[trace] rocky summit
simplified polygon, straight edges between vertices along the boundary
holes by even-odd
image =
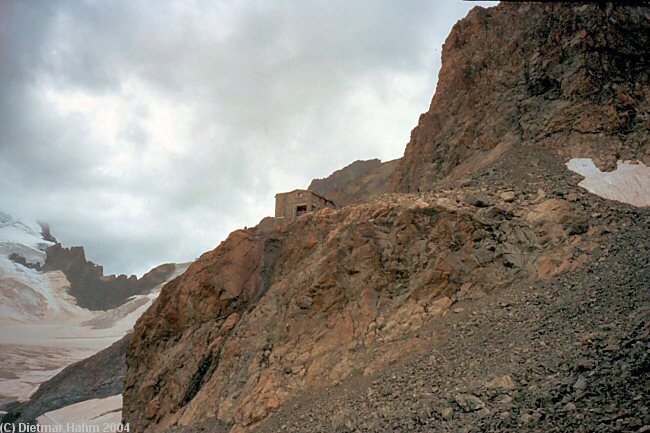
[[[112,275],[104,276],[102,266],[86,260],[84,248],[81,246],[66,248],[59,243],[55,243],[47,249],[45,263],[38,270],[47,271],[59,270],[63,272],[70,283],[69,295],[74,296],[79,306],[93,310],[106,310],[117,307],[126,302],[131,296],[149,293],[155,287],[169,280],[177,269],[177,265],[169,263],[157,266],[138,279],[134,274],[129,277],[125,275]]]
[[[303,215],[289,223],[267,219],[257,227],[234,231],[218,248],[203,255],[181,276],[166,285],[155,303],[137,322],[126,357],[123,418],[135,432],[245,432],[317,432],[650,431],[648,388],[650,210],[598,197],[577,185],[582,178],[564,165],[572,158],[591,158],[602,170],[612,170],[619,159],[649,163],[650,89],[648,82],[650,7],[604,4],[502,3],[493,9],[476,8],[454,27],[445,44],[438,86],[429,111],[422,115],[401,160],[379,177],[386,181],[353,198],[351,184],[378,169],[379,162],[362,163],[316,184],[342,195],[350,204]]]

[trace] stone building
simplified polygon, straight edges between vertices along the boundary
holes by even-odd
[[[289,221],[303,214],[328,207],[332,208],[336,207],[335,203],[329,199],[313,191],[301,189],[297,189],[289,192],[281,193],[276,194],[275,218],[283,218]]]

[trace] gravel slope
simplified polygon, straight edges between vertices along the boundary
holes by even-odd
[[[433,431],[466,432],[506,431],[521,432],[607,432],[650,431],[649,399],[650,307],[648,285],[650,274],[648,263],[650,240],[650,216],[648,211],[632,212],[624,217],[620,227],[586,267],[531,287],[522,283],[488,298],[457,304],[451,313],[430,326],[427,332],[435,337],[427,352],[409,361],[396,365],[372,378],[359,377],[331,389],[323,396],[301,398],[282,409],[254,432],[429,432]]]

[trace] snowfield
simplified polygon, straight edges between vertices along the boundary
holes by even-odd
[[[63,320],[68,321],[77,318],[90,318],[91,312],[77,306],[74,298],[66,294],[69,284],[64,274],[60,272],[48,272],[44,273],[10,260],[11,254],[16,254],[24,258],[28,264],[42,265],[46,258],[45,249],[54,244],[41,238],[39,224],[16,221],[10,216],[0,212],[0,321],[9,319],[27,322],[38,321]]]
[[[0,212],[0,254],[7,257],[14,252],[19,254],[25,258],[29,263],[37,263],[42,264],[45,259],[45,254],[44,250],[48,247],[53,245],[53,242],[42,239],[40,226],[34,222],[15,221],[10,215]]]

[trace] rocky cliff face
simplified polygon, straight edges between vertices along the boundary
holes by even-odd
[[[90,261],[86,260],[84,248],[80,246],[67,248],[58,243],[46,249],[46,261],[40,270],[47,271],[61,270],[70,282],[69,294],[75,297],[79,306],[92,310],[106,310],[117,307],[122,304],[131,296],[145,294],[153,288],[167,281],[176,268],[176,264],[165,264],[158,266],[147,273],[139,279],[135,276],[115,275],[103,276],[103,267]]]
[[[240,432],[265,427],[261,423],[293,401],[319,394],[352,378],[362,381],[379,375],[408,358],[429,351],[447,330],[448,312],[462,313],[456,304],[493,297],[515,287],[522,294],[554,278],[577,298],[574,275],[601,259],[600,245],[614,245],[609,233],[641,221],[640,231],[647,233],[648,214],[621,204],[604,201],[576,186],[577,178],[562,165],[565,156],[588,156],[605,166],[619,158],[647,159],[648,85],[647,67],[648,8],[614,6],[504,3],[492,10],[476,9],[456,25],[445,46],[439,85],[429,112],[422,116],[392,181],[396,192],[337,209],[304,215],[287,226],[268,222],[255,228],[236,231],[216,249],[204,255],[183,275],[166,286],[155,304],[138,320],[127,357],[123,415],[135,431],[157,432],[176,425],[184,432],[192,423],[205,422],[212,431]],[[464,336],[476,338],[478,361],[453,364],[461,376],[470,364],[477,372],[497,355],[480,346],[493,331],[475,332],[471,325],[456,324]],[[536,336],[547,317],[566,308],[551,304],[541,317],[526,295],[517,314],[536,318],[527,331]],[[491,413],[481,398],[462,392],[451,401],[474,419]],[[386,390],[367,388],[376,416],[391,415]],[[309,431],[312,414],[292,427],[287,419],[268,431]],[[524,351],[513,345],[493,345],[501,359],[515,361]],[[339,424],[312,431],[355,431],[359,424],[352,413]],[[402,394],[417,395],[414,386],[436,374],[433,366],[422,380],[404,386]],[[382,424],[382,419],[364,431],[403,429],[403,424]],[[509,315],[500,316],[498,332],[514,323]],[[566,346],[573,350],[577,335],[566,334]],[[436,182],[446,176],[464,186],[460,190],[448,182]],[[496,381],[496,388],[516,386],[510,380]],[[417,412],[417,421],[436,417]],[[640,284],[628,285],[637,297]],[[538,367],[525,366],[523,376]],[[482,326],[491,326],[487,313]]]
[[[505,3],[490,9],[475,8],[453,28],[443,47],[442,64],[437,89],[428,112],[421,116],[392,182],[392,190],[406,192],[430,190],[436,181],[450,174],[462,177],[501,156],[504,150],[514,146],[531,146],[548,148],[567,161],[571,157],[591,157],[603,169],[614,170],[618,159],[638,159],[650,164],[650,11],[648,7],[621,6],[610,3],[567,6],[560,3],[526,3]]]
[[[583,217],[576,216],[567,200],[540,197],[536,204],[524,210],[512,204],[474,206],[460,203],[449,192],[422,196],[396,196],[335,211],[329,209],[306,215],[284,229],[262,231],[256,228],[234,232],[221,246],[200,258],[184,275],[167,285],[154,305],[139,319],[127,358],[124,417],[139,431],[157,431],[176,423],[184,425],[213,416],[239,429],[263,419],[300,391],[321,389],[343,380],[357,370],[369,375],[420,344],[413,334],[426,322],[444,313],[456,300],[492,292],[516,279],[533,280],[578,266],[582,258],[574,253],[588,227]],[[498,194],[489,200],[500,203]]]
[[[393,160],[382,163],[379,159],[363,161],[356,161],[322,179],[314,179],[309,185],[308,189],[319,193],[331,199],[340,207],[355,203],[359,203],[387,192],[399,160]]]

